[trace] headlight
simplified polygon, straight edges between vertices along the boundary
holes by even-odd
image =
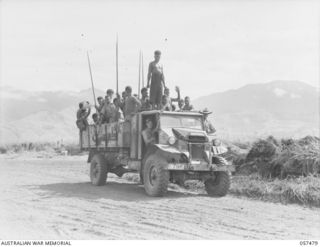
[[[174,145],[176,141],[176,138],[174,136],[170,136],[172,137],[169,137],[168,142],[170,145]]]
[[[220,146],[221,145],[221,141],[219,139],[215,139],[212,141],[212,145],[215,146]]]

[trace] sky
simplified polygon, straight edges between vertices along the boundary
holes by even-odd
[[[153,60],[153,52],[157,49],[161,50],[166,83],[173,92],[175,85],[180,86],[182,95],[188,95],[194,98],[212,93],[238,88],[249,83],[263,83],[274,80],[299,80],[319,87],[319,47],[320,5],[318,1],[276,1],[272,0],[244,1],[219,0],[181,1],[176,0],[148,1],[98,1],[80,0],[76,1],[48,0],[36,1],[0,0],[1,15],[0,38],[0,65],[1,85],[30,91],[47,90],[82,90],[91,87],[86,51],[89,51],[95,87],[102,89],[115,88],[116,82],[115,50],[116,36],[119,40],[119,87],[121,91],[129,84],[137,91],[139,64],[139,50],[144,54],[144,73],[146,77],[148,63]]]

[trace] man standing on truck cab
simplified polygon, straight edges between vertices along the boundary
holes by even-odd
[[[141,106],[141,103],[136,97],[132,96],[132,88],[129,86],[128,86],[125,88],[126,96],[124,110],[125,120],[130,120],[133,114],[138,112]]]
[[[150,101],[152,105],[152,109],[155,109],[156,106],[158,110],[159,108],[160,110],[163,91],[164,86],[165,88],[165,82],[163,70],[163,66],[160,63],[161,52],[157,49],[154,53],[154,61],[150,62],[148,70],[147,83],[147,88],[151,87],[150,88]],[[150,83],[150,79],[151,81],[151,86]]]
[[[147,118],[145,122],[146,124],[146,128],[142,131],[142,135],[144,142],[146,146],[157,143],[156,142],[156,138],[155,134],[158,130],[158,123],[156,127],[156,128],[153,129],[153,123],[151,119],[149,118]]]
[[[212,134],[216,132],[216,130],[212,124],[208,119],[208,115],[212,113],[213,112],[211,112],[206,108],[202,111],[199,112],[202,113],[204,117],[204,128],[207,134]]]

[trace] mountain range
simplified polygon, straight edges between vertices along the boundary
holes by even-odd
[[[240,88],[219,93],[214,93],[197,99],[193,102],[197,109],[209,108],[213,112],[211,118],[223,136],[228,139],[250,139],[270,135],[274,135],[278,137],[291,137],[296,138],[307,135],[314,135],[319,136],[319,90],[306,83],[298,81],[273,81],[267,83],[249,84]]]
[[[273,81],[267,83],[249,84],[240,88],[212,94],[195,99],[191,102],[197,110],[208,108],[213,112],[210,117],[218,132],[224,139],[235,140],[247,140],[268,135],[274,135],[278,137],[300,137],[306,135],[319,135],[319,90],[306,83],[298,81]],[[76,112],[79,102],[86,100],[93,102],[91,89],[83,90],[79,92],[65,91],[50,92],[46,91],[33,92],[6,87],[1,87],[1,99],[0,110],[1,114],[0,131],[0,139],[2,144],[24,142],[54,142],[62,140],[66,143],[77,142],[78,131],[75,125]],[[105,92],[95,88],[96,96],[103,96]]]

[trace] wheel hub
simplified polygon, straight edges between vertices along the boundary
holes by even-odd
[[[92,171],[93,177],[97,178],[95,177],[97,177],[99,172],[99,167],[98,169],[97,164],[94,164],[93,170]]]
[[[157,179],[157,172],[155,168],[153,166],[150,170],[150,184],[153,185],[154,185],[154,183]]]

